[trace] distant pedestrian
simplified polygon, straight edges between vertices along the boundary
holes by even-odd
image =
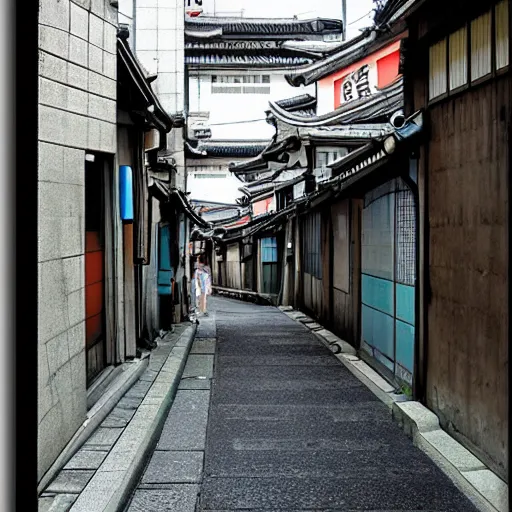
[[[197,264],[195,274],[196,289],[199,300],[199,311],[208,317],[207,308],[207,296],[211,294],[211,268],[207,265],[205,255],[202,254],[197,257]]]

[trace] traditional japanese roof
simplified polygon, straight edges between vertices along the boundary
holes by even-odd
[[[359,36],[339,46],[337,51],[322,59],[316,61],[309,65],[298,68],[285,75],[286,80],[293,86],[308,85],[315,82],[332,73],[347,66],[368,54],[369,51],[376,42],[378,34],[376,30],[367,30]]]
[[[373,139],[364,146],[333,162],[327,166],[337,172],[337,177],[330,181],[340,182],[372,166],[377,162],[381,163],[397,152],[397,146],[402,143],[409,141],[420,133],[423,127],[423,113],[418,111],[407,119],[403,126],[395,129],[390,133]],[[393,151],[386,150],[384,142],[388,139],[394,139]]]
[[[249,160],[242,162],[232,163],[228,165],[228,169],[237,175],[257,171],[265,170],[269,169],[268,164],[270,162],[275,162],[279,166],[273,170],[286,167],[289,162],[285,158],[283,153],[294,152],[301,148],[300,140],[297,136],[291,135],[279,141],[274,140],[257,156]]]
[[[229,18],[201,16],[196,18],[187,18],[185,22],[185,37],[192,37],[195,33],[205,32],[211,34],[211,37],[217,37],[219,28],[223,36],[251,36],[264,37],[268,39],[285,39],[291,36],[297,37],[304,36],[321,36],[325,34],[342,33],[343,25],[340,20],[319,18],[307,20],[299,20],[291,18]]]
[[[392,24],[409,11],[418,6],[423,1],[419,0],[388,0],[383,7],[376,12],[374,19],[375,25],[379,27]]]
[[[391,84],[383,88],[375,94],[370,96],[354,100],[343,105],[334,111],[318,116],[308,116],[300,115],[295,112],[290,112],[282,107],[276,102],[269,102],[269,112],[277,119],[292,126],[301,127],[316,127],[332,125],[337,125],[349,123],[364,123],[370,120],[386,119],[396,111],[403,106],[403,77],[399,77]]]
[[[185,56],[185,65],[193,65],[236,66],[270,67],[282,67],[295,66],[312,63],[312,60],[305,57],[296,56],[274,55],[268,55],[262,54],[258,55],[244,54],[206,54],[192,55],[188,53]]]
[[[312,116],[316,114],[316,108],[317,102],[316,98],[308,94],[305,94],[277,101],[276,104],[280,107],[289,112],[294,112],[298,115],[305,116]]]
[[[209,140],[207,141],[201,141],[194,147],[191,142],[186,141],[186,152],[189,157],[200,158],[218,158],[222,157],[243,158],[250,158],[260,154],[269,144],[265,141],[242,141],[220,140]]]
[[[185,64],[190,66],[265,67],[293,68],[310,64],[335,47],[332,43],[326,43],[322,40],[325,34],[342,34],[342,21],[327,19],[300,20],[287,18],[283,19],[259,18],[223,18],[201,17],[187,19],[185,23]],[[300,42],[310,42],[316,40],[314,46],[300,46]]]
[[[346,141],[362,141],[385,135],[393,131],[393,126],[389,123],[378,123],[337,125],[327,126],[299,128],[299,134],[302,140],[326,143],[343,140]]]
[[[127,42],[128,32],[126,29],[120,29],[117,38],[118,59],[120,64],[118,68],[119,72],[119,83],[123,84],[123,77],[129,77],[139,92],[140,97],[144,105],[145,109],[144,115],[148,121],[158,128],[168,133],[173,128],[173,121],[163,108],[157,96],[152,89],[150,83],[154,77],[151,77],[146,73],[133,52]]]
[[[346,43],[310,40],[304,41],[289,40],[282,42],[281,47],[284,50],[290,50],[303,53],[306,55],[311,55],[312,57],[319,58],[332,53],[341,49],[346,45]]]

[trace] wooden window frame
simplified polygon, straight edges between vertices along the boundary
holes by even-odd
[[[447,42],[447,91],[446,96],[452,96],[468,89],[470,85],[470,56],[469,45],[470,41],[469,36],[469,29],[467,24],[465,24],[460,27],[446,36]],[[466,27],[466,53],[467,63],[466,82],[460,86],[450,90],[450,36],[451,36],[460,30]]]
[[[433,98],[427,100],[427,107],[433,106],[449,98],[451,98],[467,90],[475,88],[491,80],[508,73],[510,70],[510,54],[508,65],[498,70],[496,68],[496,7],[499,2],[495,2],[491,8],[470,19],[445,35],[434,40],[428,45],[428,51],[433,46],[444,39],[447,47],[446,56],[446,84],[447,92]],[[490,12],[491,18],[491,71],[485,75],[474,80],[471,80],[471,72],[472,68],[471,61],[471,22]],[[466,27],[467,43],[467,83],[450,91],[450,70],[449,66],[450,44],[450,36],[465,26]],[[429,83],[427,81],[427,98],[429,97],[430,91]],[[430,59],[428,62],[428,79],[430,79]],[[510,37],[510,21],[509,23],[509,39]],[[428,53],[428,59],[431,54]]]
[[[495,53],[496,55],[495,40],[494,36],[495,16],[495,11],[494,7],[480,14],[476,17],[471,19],[467,22],[468,31],[470,35],[469,39],[469,43],[468,50],[469,61],[471,61],[472,54],[471,35],[471,24],[476,20],[485,15],[490,13],[491,37],[490,36],[491,42],[490,47],[491,53],[491,59],[490,72],[474,80],[471,79],[471,67],[469,67],[469,84],[472,86],[477,86],[482,83],[495,77],[495,73],[494,72],[495,68],[494,63],[496,58]]]
[[[494,56],[493,65],[492,69],[495,77],[501,76],[509,72],[510,68],[510,60],[511,56],[509,50],[508,60],[508,64],[505,66],[499,69],[496,68],[497,64],[497,58],[496,35],[496,7],[502,2],[498,1],[492,7],[492,41],[492,53]],[[510,34],[510,14],[509,12],[507,18],[508,24],[508,38],[510,39],[511,35]],[[508,11],[511,8],[510,1],[508,0]]]

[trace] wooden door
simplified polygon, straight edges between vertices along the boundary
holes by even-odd
[[[103,166],[98,163],[86,162],[85,187],[85,222],[86,226],[85,247],[85,294],[86,326],[86,355],[87,385],[91,384],[94,379],[106,366],[105,306],[105,274],[104,270],[105,262],[104,227]]]

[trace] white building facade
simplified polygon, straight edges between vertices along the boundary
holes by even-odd
[[[190,173],[187,189],[192,199],[233,202],[243,194],[237,189],[243,184],[227,170],[227,164],[236,158],[251,158],[259,154],[275,135],[275,128],[265,120],[269,102],[304,93],[316,98],[316,85],[312,85],[298,90],[286,81],[285,74],[292,69],[311,63],[321,56],[300,48],[301,43],[314,42],[324,48],[327,40],[342,39],[342,24],[339,20],[317,19],[309,20],[260,18],[210,17],[201,15],[196,18],[187,18],[185,25],[185,54],[187,93],[186,109],[189,123],[188,140],[188,158],[193,159],[187,163]],[[204,133],[194,131],[202,127],[208,130],[208,143],[204,142]],[[286,46],[289,41],[300,45]],[[234,151],[232,146],[239,146],[239,151]]]

